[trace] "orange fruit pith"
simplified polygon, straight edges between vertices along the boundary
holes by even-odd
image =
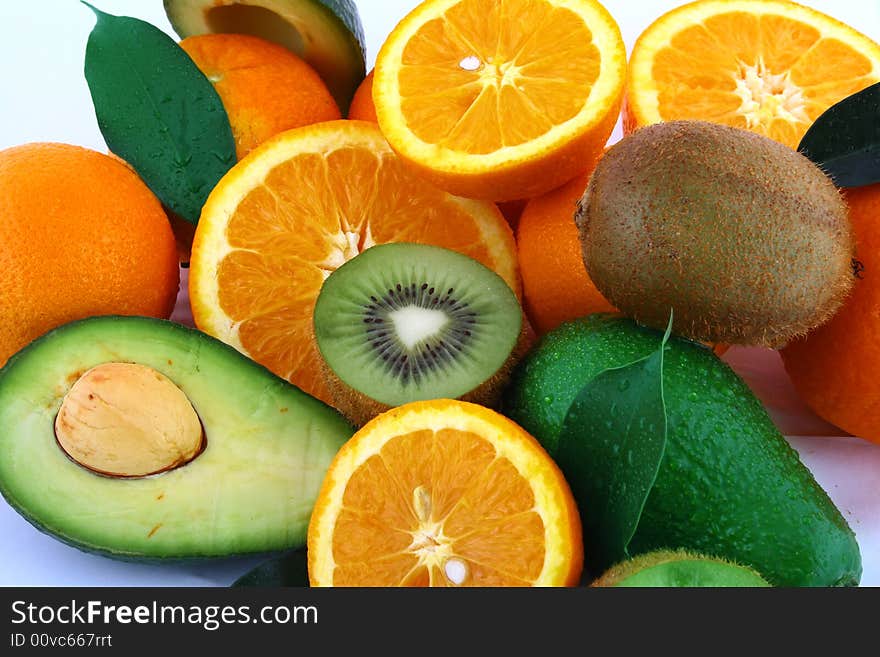
[[[500,201],[528,198],[553,189],[587,169],[602,150],[616,122],[623,91],[626,63],[625,47],[616,23],[598,2],[590,0],[426,0],[400,22],[387,39],[377,58],[372,94],[380,127],[394,150],[439,187],[464,196]]]
[[[631,54],[623,114],[625,133],[650,123],[680,119],[702,119],[754,131],[795,148],[815,118],[836,102],[880,80],[880,46],[854,29],[815,10],[784,0],[699,0],[669,12],[650,25],[638,39]]]
[[[323,382],[321,360],[313,337],[312,310],[324,279],[339,266],[373,244],[404,241],[431,244],[456,250],[477,260],[500,275],[517,295],[521,294],[513,234],[494,204],[451,196],[420,180],[395,156],[374,124],[348,120],[317,124],[284,133],[264,144],[232,169],[214,189],[203,210],[194,241],[190,278],[190,295],[196,326],[232,345],[311,394],[329,402],[331,397]]]
[[[450,399],[411,403],[386,412],[365,425],[340,451],[329,468],[313,512],[308,533],[309,574],[312,586],[568,586],[578,584],[583,562],[580,519],[568,485],[554,462],[531,436],[507,418],[480,406]]]
[[[174,236],[158,199],[126,164],[115,158],[76,146],[52,143],[31,143],[0,151],[0,335],[0,366],[19,349],[49,330],[67,322],[100,314],[143,315],[167,318],[172,311],[178,290],[179,272]]]
[[[880,342],[876,339],[880,331],[880,183],[845,191],[857,244],[857,260],[862,265],[852,293],[838,312],[829,322],[813,331],[806,337],[792,342],[781,352],[786,369],[800,395],[817,414],[845,431],[880,444],[880,382],[876,373],[880,365]]]
[[[524,291],[524,303],[527,314],[539,334],[546,333],[565,321],[596,312],[614,312],[614,307],[604,298],[591,281],[584,265],[579,235],[574,220],[577,202],[582,196],[589,180],[589,174],[584,174],[558,189],[529,201],[520,219],[517,231],[518,253]]]
[[[372,96],[373,71],[371,71],[362,82],[356,91],[351,103],[349,110],[348,118],[354,120],[361,120],[376,123],[378,122]]]
[[[214,86],[227,112],[235,141],[239,160],[261,143],[282,131],[318,122],[342,118],[338,106],[318,74],[304,61],[283,46],[257,37],[241,34],[206,34],[186,38],[179,43]]]

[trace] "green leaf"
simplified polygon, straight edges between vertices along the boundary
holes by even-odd
[[[232,583],[232,587],[309,587],[309,580],[307,566],[307,558],[305,550],[298,550],[264,562]]]
[[[604,371],[591,380],[576,397],[563,422],[556,459],[572,490],[579,508],[584,528],[585,551],[592,567],[603,569],[628,557],[627,548],[636,530],[648,496],[655,482],[665,450],[667,431],[666,409],[663,394],[663,353],[670,334],[668,329],[657,350],[648,356],[625,366]]]
[[[110,150],[128,162],[163,203],[188,221],[196,225],[205,200],[218,181],[236,161],[235,146],[228,118],[217,92],[185,52],[170,37],[154,26],[135,18],[112,16],[91,7],[97,16],[97,22],[88,40],[85,59],[85,73],[100,129]]]
[[[880,83],[877,83],[837,103],[820,115],[804,136],[798,148],[799,151],[823,169],[838,187],[857,187],[880,182]]]

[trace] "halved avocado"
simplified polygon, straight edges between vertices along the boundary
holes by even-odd
[[[285,46],[310,64],[323,79],[345,115],[356,89],[365,76],[365,41],[363,29],[355,3],[351,0],[164,0],[165,11],[174,29],[181,38],[208,33],[239,33],[253,35]]]
[[[11,358],[0,372],[0,491],[7,501],[37,528],[79,548],[122,558],[176,558],[209,557],[292,549],[303,546],[311,511],[325,472],[336,451],[354,432],[339,413],[279,378],[230,347],[198,331],[165,321],[133,317],[99,317],[69,324],[48,333]]]

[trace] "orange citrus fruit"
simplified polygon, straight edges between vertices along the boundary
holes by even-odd
[[[350,108],[348,119],[369,121],[374,123],[378,122],[372,98],[372,88],[373,72],[371,71],[357,90]],[[499,210],[514,230],[528,199],[521,199],[498,203]]]
[[[178,290],[179,272],[174,236],[159,200],[126,164],[114,157],[72,145],[52,143],[31,143],[0,151],[0,367],[22,347],[49,330],[68,322],[96,315],[144,315],[167,318],[172,311]]]
[[[845,192],[857,243],[858,278],[850,296],[835,316],[827,323],[811,332],[807,337],[792,342],[781,352],[786,369],[800,395],[819,416],[846,431],[880,444],[880,378],[876,375],[880,364],[880,227],[880,183]]]
[[[617,120],[626,71],[626,52],[617,24],[596,0],[426,0],[398,24],[380,50],[374,73],[373,94],[379,125],[394,150],[426,178],[445,190],[464,196],[502,201],[531,197],[553,189],[584,171],[599,156]]]
[[[830,16],[786,0],[698,0],[669,12],[650,25],[638,39],[631,54],[624,112],[624,131],[631,132],[640,126],[677,119],[700,119],[756,131],[795,149],[814,119],[836,102],[880,80],[880,45]]]
[[[613,312],[614,308],[600,293],[590,279],[584,265],[578,230],[573,218],[579,201],[589,180],[589,173],[575,179],[559,188],[529,201],[521,216],[516,233],[520,268],[523,282],[525,309],[538,334],[546,333],[565,321],[596,312]]]
[[[356,91],[351,103],[349,110],[348,118],[354,120],[362,120],[377,123],[376,112],[372,97],[372,90],[373,72],[371,71],[362,82]]]
[[[163,204],[163,209],[170,223],[173,232],[175,236],[179,262],[184,265],[188,265],[193,237],[195,230],[195,225],[184,219],[177,214],[168,207]],[[136,170],[127,161],[108,150],[107,155],[123,164],[137,175]]]
[[[196,326],[228,343],[306,391],[328,402],[330,397],[321,377],[321,360],[313,337],[312,316],[315,301],[325,278],[339,266],[373,244],[405,241],[443,246],[474,258],[498,273],[517,294],[521,294],[513,234],[494,204],[455,197],[437,189],[413,175],[393,153],[374,124],[347,120],[317,124],[282,133],[251,153],[224,176],[207,199],[196,232],[191,260],[190,297]]]
[[[197,66],[213,84],[227,112],[235,141],[239,160],[264,141],[282,131],[318,122],[339,119],[341,115],[338,106],[319,75],[305,62],[283,46],[257,37],[241,34],[206,34],[183,39],[180,44]]]
[[[534,438],[508,419],[481,406],[460,401],[436,400],[406,404],[375,418],[344,445],[331,464],[315,504],[308,531],[308,563],[311,586],[570,586],[579,583],[583,559],[580,521],[572,494],[558,467]]]

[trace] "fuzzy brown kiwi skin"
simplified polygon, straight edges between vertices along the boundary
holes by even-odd
[[[619,562],[604,572],[602,576],[592,582],[590,587],[613,587],[634,573],[642,570],[647,567],[659,565],[667,562],[692,558],[699,558],[699,555],[684,550],[670,551],[660,551],[639,555],[632,559]]]
[[[702,555],[685,550],[663,550],[643,554],[617,564],[609,569],[600,577],[591,583],[590,587],[613,587],[630,576],[647,568],[675,561],[700,560],[710,559],[725,564],[734,565],[751,570],[752,569],[737,563],[720,558]]]
[[[600,161],[577,208],[575,220],[579,230],[584,262],[591,279],[613,305],[643,324],[661,329],[667,326],[670,310],[674,310],[674,332],[694,340],[780,347],[827,321],[837,311],[853,285],[854,239],[845,202],[829,178],[806,157],[768,138],[740,129],[697,121],[676,121],[644,127],[611,148]]]
[[[322,358],[321,368],[325,383],[330,392],[333,406],[351,422],[359,428],[378,415],[391,409],[389,405],[376,401],[342,381]],[[490,377],[476,388],[457,399],[482,405],[489,408],[497,409],[500,404],[502,391],[509,379],[513,369],[535,343],[536,335],[524,313],[522,327],[516,343],[504,364]]]

